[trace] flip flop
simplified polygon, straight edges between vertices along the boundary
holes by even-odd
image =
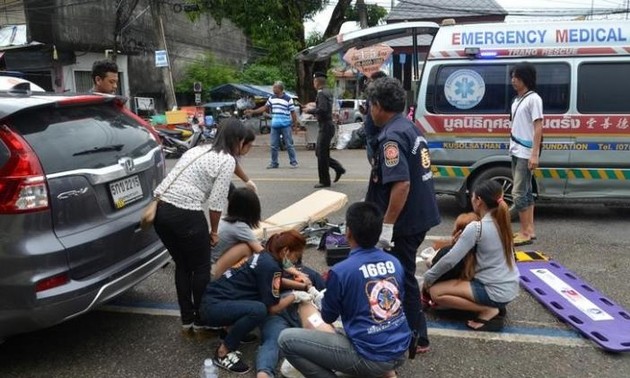
[[[513,242],[514,246],[520,246],[529,245],[533,243],[532,238],[528,237],[524,237],[519,235],[513,239]]]
[[[523,237],[519,232],[515,232],[513,235],[513,238],[523,238]],[[534,235],[533,235],[531,236],[530,237],[531,240],[535,240],[538,238]]]
[[[477,328],[474,328],[467,324],[468,328],[474,331],[494,332],[498,332],[502,330],[504,326],[504,319],[497,316],[489,320],[477,318],[471,320],[475,322],[483,325]]]

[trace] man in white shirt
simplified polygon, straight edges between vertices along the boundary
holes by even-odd
[[[526,62],[515,65],[511,72],[511,84],[518,94],[511,105],[511,127],[510,154],[512,158],[512,166],[513,186],[512,193],[515,206],[519,214],[520,229],[514,236],[514,242],[515,246],[530,244],[536,237],[534,225],[534,204],[532,180],[534,171],[539,165],[539,158],[542,146],[543,106],[541,97],[534,91],[536,86],[536,70],[532,64]]]

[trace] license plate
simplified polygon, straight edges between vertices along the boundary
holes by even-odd
[[[109,184],[110,190],[115,208],[120,209],[133,202],[142,198],[143,194],[138,175],[135,175]]]

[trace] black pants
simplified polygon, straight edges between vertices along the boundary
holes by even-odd
[[[199,307],[202,295],[210,279],[210,235],[207,221],[202,211],[193,211],[181,209],[164,202],[159,202],[155,222],[155,230],[175,262],[175,285],[183,324],[189,324],[193,322],[200,324],[199,313]]]
[[[319,183],[325,185],[330,186],[331,182],[329,169],[331,168],[337,172],[343,172],[344,170],[343,166],[336,160],[330,157],[330,145],[335,132],[335,127],[333,123],[330,122],[326,123],[319,123],[319,128],[316,148],[316,152],[318,167]]]
[[[404,271],[404,280],[405,296],[403,300],[403,306],[409,326],[417,335],[418,339],[418,345],[423,346],[428,346],[429,344],[426,320],[421,306],[419,285],[415,276],[416,272],[416,257],[417,249],[424,240],[426,232],[403,236],[393,235],[394,246],[390,253],[398,259],[403,267]]]

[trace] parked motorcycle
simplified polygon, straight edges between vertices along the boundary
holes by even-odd
[[[203,131],[201,127],[198,123],[192,123],[192,133],[187,139],[180,139],[183,133],[179,130],[172,130],[160,128],[156,130],[162,141],[162,148],[165,154],[166,158],[179,158],[183,153],[199,144],[202,137],[202,133]]]

